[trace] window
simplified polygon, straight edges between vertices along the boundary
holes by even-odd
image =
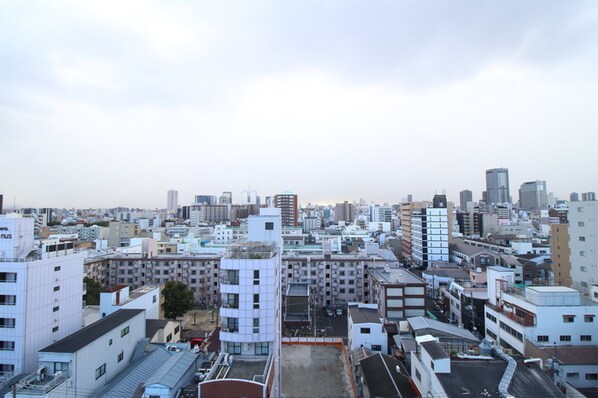
[[[172,333],[171,333],[169,334],[168,334],[166,338],[166,342],[168,342],[172,341]]]
[[[376,345],[372,344],[371,347],[371,351],[381,351],[382,348],[381,345]]]
[[[59,306],[55,306],[54,308],[53,306],[53,312],[55,312],[59,311]]]
[[[581,251],[579,252],[580,256],[585,257],[586,256],[586,252],[585,251]]]
[[[14,295],[0,295],[0,305],[10,305],[12,306],[16,305],[16,296]]]
[[[61,266],[55,266],[54,269],[55,273],[56,272],[61,270]]]
[[[15,328],[15,319],[13,318],[0,318],[0,328]]]
[[[595,322],[594,321],[594,315],[585,315],[584,318],[584,322],[589,323]]]
[[[547,335],[541,335],[537,336],[537,341],[540,342],[548,342],[549,340],[549,336]]]
[[[174,329],[174,334],[178,334],[180,329],[180,327],[178,324]]]
[[[421,380],[421,375],[418,369],[416,367],[416,377],[420,382]]]
[[[579,236],[579,241],[581,242],[585,242],[585,237],[583,236]]]
[[[487,318],[493,322],[495,323],[497,322],[497,318],[491,314],[490,313],[486,313],[486,318]]]
[[[106,365],[105,363],[103,364],[95,370],[95,378],[96,380],[100,378],[100,377],[106,373]]]
[[[157,295],[154,295],[152,299],[152,301],[154,304],[157,300]]]
[[[255,309],[259,309],[259,294],[254,294],[253,297],[253,308]]]
[[[1,272],[0,275],[0,283],[16,283],[17,279],[17,274],[12,272]]]
[[[360,330],[360,333],[363,334],[370,334],[370,328],[363,328],[363,326]]]
[[[59,326],[56,326],[52,328],[52,332],[54,333],[58,331],[59,330]]]
[[[273,230],[274,228],[274,223],[272,222],[266,222],[265,225],[265,230]]]
[[[259,333],[259,318],[253,318],[253,333],[255,334]]]
[[[54,362],[54,372],[63,371],[67,371],[68,369],[68,362]]]
[[[575,318],[575,316],[573,315],[563,315],[563,322],[566,323],[573,323]]]
[[[226,352],[228,352],[230,354],[241,354],[241,343],[237,342],[226,342]]]
[[[117,361],[117,362],[121,362],[124,358],[124,352],[122,351],[118,354]]]
[[[126,327],[122,329],[120,335],[121,333],[121,337],[123,337],[129,333],[129,326]]]
[[[569,335],[561,335],[560,337],[560,341],[563,342],[570,342],[571,340],[571,336]]]
[[[254,270],[253,273],[253,280],[254,278],[253,284],[255,285],[259,285],[259,270]]]
[[[431,360],[430,365],[431,369],[434,370],[434,362],[432,361]]]
[[[109,339],[109,345],[110,347],[113,343],[113,339]]]
[[[592,336],[590,335],[582,335],[581,334],[580,339],[583,342],[587,342],[592,341]]]
[[[579,227],[584,227],[584,225],[585,225],[583,221],[579,221],[578,224]]]
[[[566,377],[569,378],[577,378],[579,377],[579,373],[575,372],[571,372],[573,373],[566,373]]]
[[[588,380],[598,380],[598,374],[596,373],[589,373],[585,375],[585,379]]]
[[[0,351],[14,351],[15,345],[14,341],[0,341]]]
[[[255,355],[268,355],[269,353],[269,343],[267,342],[263,342],[259,343],[256,343],[255,346]]]
[[[60,290],[60,286],[55,286],[53,289],[54,293],[55,292]]]

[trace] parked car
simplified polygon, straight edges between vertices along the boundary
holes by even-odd
[[[336,311],[336,316],[341,316],[343,315],[343,311],[341,307],[337,307],[335,313]]]
[[[329,317],[333,317],[334,315],[334,311],[332,307],[330,306],[326,306],[325,308],[326,312]]]

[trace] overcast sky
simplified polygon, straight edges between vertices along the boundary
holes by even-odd
[[[572,192],[598,191],[598,1],[239,1],[165,2],[133,1],[0,1],[0,145],[3,168],[0,183],[6,207],[16,205],[38,207],[166,207],[166,190],[178,189],[180,204],[189,204],[195,194],[217,194],[232,190],[235,203],[249,184],[261,196],[290,191],[297,193],[301,204],[364,199],[369,201],[397,203],[411,193],[419,201],[446,190],[449,200],[458,200],[459,190],[470,189],[478,201],[485,186],[485,169],[506,166],[510,172],[511,195],[515,201],[522,181],[547,180],[548,190],[565,199]]]

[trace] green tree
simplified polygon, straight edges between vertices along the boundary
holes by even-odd
[[[87,294],[83,296],[85,301],[87,305],[99,305],[100,294],[102,287],[100,283],[88,277],[84,277],[83,281],[86,285]]]
[[[184,315],[184,313],[193,308],[194,300],[193,292],[184,283],[176,281],[167,281],[162,291],[162,295],[164,299],[162,306],[164,312],[164,316],[169,319],[175,319]]]

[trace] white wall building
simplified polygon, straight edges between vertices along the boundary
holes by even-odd
[[[582,299],[581,294],[576,290],[562,286],[528,286],[524,289],[515,288],[512,283],[512,271],[502,267],[488,267],[488,302],[485,308],[485,317],[486,337],[495,341],[504,347],[511,348],[522,354],[526,354],[525,349],[525,341],[529,340],[539,347],[578,346],[590,346],[598,341],[598,329],[596,325],[598,313],[598,306]]]
[[[17,398],[40,397],[48,398],[77,397],[82,398],[93,396],[95,392],[127,367],[136,348],[139,340],[145,337],[145,318],[143,310],[122,310],[98,321],[40,350],[37,365],[38,371],[21,380],[16,390]],[[40,380],[40,373],[45,373],[44,379]],[[12,393],[8,393],[7,397],[12,397]]]
[[[38,350],[78,330],[82,322],[82,304],[85,253],[73,253],[73,242],[64,242],[57,239],[35,247],[33,241],[34,220],[16,215],[0,216],[0,375],[9,376],[11,371],[15,373],[32,371],[36,367]]]
[[[411,220],[412,238],[412,256],[413,262],[417,265],[426,267],[436,261],[449,261],[449,238],[448,217],[447,208],[441,208],[427,207],[429,208],[419,209],[413,212]]]
[[[160,319],[160,291],[159,286],[151,285],[143,286],[130,292],[128,285],[117,285],[100,293],[100,306],[99,310],[101,319],[121,309],[144,309],[146,314],[146,319]]]
[[[378,304],[349,303],[348,310],[348,334],[349,350],[352,351],[363,346],[373,352],[380,352],[388,355],[388,335],[384,327],[383,318],[378,311]]]
[[[228,254],[221,260],[220,269],[221,281],[220,285],[221,301],[220,316],[222,321],[220,337],[222,344],[222,351],[231,354],[249,356],[270,355],[276,350],[275,341],[280,330],[280,308],[281,226],[280,209],[262,209],[259,216],[249,216],[248,242],[237,243],[230,245]]]
[[[422,396],[431,397],[437,397],[447,396],[440,382],[435,374],[451,374],[451,367],[450,358],[437,342],[431,335],[425,335],[416,337],[417,351],[411,354],[411,373],[412,379]]]
[[[569,225],[569,241],[572,287],[580,291],[584,294],[588,294],[592,284],[598,284],[598,265],[595,260],[598,256],[598,202],[593,201],[587,202],[571,202],[568,215]]]

